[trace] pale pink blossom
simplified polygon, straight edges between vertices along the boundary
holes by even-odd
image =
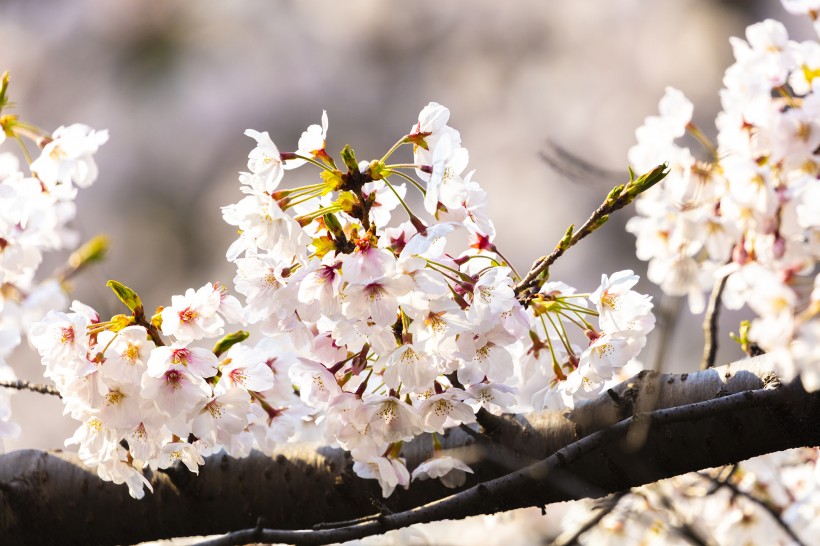
[[[412,473],[412,480],[424,480],[430,478],[439,478],[444,486],[448,488],[454,488],[462,486],[466,481],[466,473],[472,474],[473,470],[469,466],[459,459],[445,455],[441,455],[427,460],[421,463]]]

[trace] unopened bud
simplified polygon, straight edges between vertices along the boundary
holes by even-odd
[[[7,93],[9,82],[9,75],[8,71],[4,71],[0,77],[0,110],[7,104]]]
[[[359,168],[356,159],[355,153],[349,145],[345,145],[340,154],[343,160],[349,171],[354,173],[359,172]]]
[[[144,311],[142,302],[136,292],[119,282],[114,280],[109,280],[106,284],[106,286],[110,287],[120,301],[128,307],[134,314],[134,316],[142,315]]]
[[[570,225],[563,236],[558,245],[559,249],[563,250],[567,250],[571,246],[572,240],[574,233],[574,225]]]
[[[735,246],[732,251],[732,261],[740,265],[743,265],[748,262],[749,258],[748,252],[746,250],[745,246],[745,242],[742,238]]]
[[[227,352],[230,347],[247,339],[250,334],[246,331],[241,330],[226,335],[217,342],[213,350],[214,355],[218,357]]]
[[[102,261],[107,255],[110,245],[110,241],[108,237],[103,235],[97,235],[88,241],[70,255],[68,262],[69,266],[75,269],[79,269],[88,265]]]
[[[775,259],[781,259],[785,255],[786,249],[786,242],[784,238],[778,234],[775,234],[775,239],[772,248],[772,252]]]
[[[598,339],[600,338],[601,334],[598,333],[593,330],[587,329],[583,331],[585,332],[584,333],[588,339],[592,342],[594,342]]]

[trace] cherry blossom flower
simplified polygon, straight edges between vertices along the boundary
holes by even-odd
[[[147,330],[141,326],[129,326],[115,333],[109,330],[100,332],[97,337],[98,346],[106,347],[104,364],[101,369],[102,376],[116,382],[139,384],[146,367],[146,363],[154,345],[148,338]]]
[[[108,458],[100,462],[96,469],[99,477],[104,480],[119,484],[125,483],[129,490],[129,494],[136,499],[140,499],[144,497],[144,488],[146,487],[153,492],[153,488],[149,480],[144,476],[142,472],[127,462],[127,455],[124,448],[117,445],[116,456]]]
[[[410,475],[404,463],[404,459],[396,459],[378,456],[370,456],[354,461],[353,470],[359,477],[367,479],[377,479],[382,489],[382,494],[385,498],[391,495],[397,486],[408,487],[410,480]]]
[[[400,384],[412,391],[424,390],[429,388],[435,378],[441,372],[434,356],[426,353],[411,343],[407,343],[399,347],[384,359],[384,381],[387,386],[394,389],[398,388]]]
[[[502,413],[510,410],[516,402],[515,395],[516,389],[500,383],[480,383],[469,386],[466,391],[470,398],[470,405],[474,407],[479,406],[495,413]]]
[[[248,157],[248,168],[254,176],[254,179],[259,182],[254,182],[254,186],[259,188],[259,190],[270,193],[277,188],[283,175],[283,167],[279,150],[270,138],[267,132],[259,132],[251,129],[245,130],[245,135],[250,137],[257,141],[257,146],[250,153]]]
[[[323,154],[325,149],[325,142],[328,126],[328,119],[326,111],[323,110],[321,121],[321,125],[312,124],[304,131],[299,139],[297,153],[310,158],[314,158]],[[292,169],[300,167],[306,163],[306,159],[296,158],[289,160],[282,165],[286,169]]]
[[[185,442],[171,442],[163,446],[158,459],[156,462],[156,467],[161,469],[170,467],[177,462],[183,463],[191,472],[198,474],[199,466],[204,464],[204,459],[193,445]]]
[[[444,486],[448,488],[454,488],[462,486],[466,481],[466,473],[473,473],[472,469],[462,461],[456,458],[448,456],[437,456],[421,463],[412,473],[412,480],[424,480],[430,478],[439,478]]]
[[[49,189],[53,188],[59,183],[69,185],[73,182],[83,188],[90,186],[96,180],[98,173],[96,163],[93,156],[108,139],[108,131],[95,131],[89,127],[81,124],[75,124],[67,127],[63,126],[54,131],[50,141],[44,146],[40,156],[31,163],[31,170]]]
[[[211,395],[211,389],[201,377],[190,372],[188,368],[180,364],[172,364],[157,376],[153,376],[148,373],[144,374],[141,383],[142,389],[141,393],[142,397],[153,401],[157,408],[168,416],[175,417],[187,414],[198,404]]]
[[[261,392],[271,389],[274,384],[274,374],[266,359],[265,353],[260,348],[253,348],[239,344],[230,348],[220,367],[221,378],[215,390],[220,393],[232,387],[238,387],[245,390]]]
[[[369,411],[369,419],[370,433],[376,438],[387,443],[402,441],[408,441],[422,432],[423,428],[419,414],[415,408],[393,396],[375,396],[364,403]]]
[[[450,110],[434,101],[423,108],[418,117],[418,122],[411,130],[410,135],[421,135],[427,133],[423,138],[426,146],[414,145],[414,163],[421,165],[431,165],[433,153],[442,137],[448,139],[454,147],[460,145],[461,139],[458,131],[447,125],[450,115]],[[429,175],[420,169],[416,169],[416,175],[426,181]]]
[[[217,312],[222,302],[221,292],[214,290],[213,285],[209,283],[196,291],[189,288],[183,296],[173,296],[171,306],[165,307],[161,313],[163,334],[173,336],[179,340],[196,340],[205,337],[215,337],[222,334],[224,322]]]
[[[444,433],[445,426],[450,427],[460,424],[469,424],[475,422],[475,415],[473,409],[462,401],[469,397],[463,390],[456,388],[450,388],[439,394],[435,394],[425,399],[419,408],[420,413],[426,432]]]
[[[250,397],[245,389],[237,388],[232,388],[206,401],[192,421],[192,432],[197,438],[213,445],[221,444],[223,445],[230,444],[231,437],[240,433],[247,426],[250,409]]]
[[[299,393],[302,400],[307,404],[314,406],[328,401],[341,393],[341,390],[334,375],[322,364],[305,359],[300,360],[290,368],[290,376],[294,382],[299,388]]]

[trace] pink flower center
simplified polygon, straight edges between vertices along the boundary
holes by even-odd
[[[179,318],[182,323],[190,324],[194,322],[197,316],[197,312],[190,307],[188,307],[183,310],[179,312]]]
[[[167,383],[173,390],[177,390],[181,387],[182,375],[178,370],[170,370],[165,373],[165,378]]]
[[[75,333],[73,327],[69,326],[70,327],[64,327],[60,329],[60,334],[61,332],[60,339],[61,343],[73,343],[75,338]]]
[[[181,364],[187,366],[191,355],[188,349],[183,348],[181,349],[176,349],[172,351],[171,362],[175,364]]]
[[[247,377],[244,369],[239,368],[231,371],[229,375],[233,383],[238,384],[244,386],[247,380]]]

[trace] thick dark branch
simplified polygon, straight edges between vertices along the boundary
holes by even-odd
[[[639,421],[651,421],[656,426],[685,422],[695,424],[708,417],[752,408],[777,406],[790,394],[785,386],[769,390],[746,391],[712,400],[646,413],[640,413],[574,442],[535,464],[493,480],[479,484],[469,489],[423,506],[398,513],[384,515],[376,520],[344,528],[311,532],[299,531],[265,530],[260,533],[255,529],[235,532],[219,539],[202,543],[201,546],[232,546],[250,543],[253,536],[267,542],[280,542],[309,545],[321,545],[357,539],[416,524],[448,519],[459,519],[468,516],[574,498],[564,482],[564,471],[583,458],[625,436],[628,430]],[[556,499],[551,491],[554,487],[570,496]],[[689,528],[685,533],[688,540],[695,542],[697,537]]]
[[[70,454],[19,451],[0,457],[0,532],[5,544],[111,544],[169,537],[222,533],[247,527],[250,538],[259,537],[258,518],[267,529],[312,529],[316,524],[374,516],[361,525],[378,526],[377,533],[418,520],[454,518],[585,497],[598,497],[694,470],[732,463],[764,453],[820,443],[820,394],[806,394],[799,385],[765,389],[775,385],[772,358],[767,356],[687,375],[640,374],[599,398],[565,414],[543,413],[522,418],[502,417],[484,435],[508,447],[512,460],[494,458],[494,450],[457,428],[445,437],[445,448],[458,448],[476,472],[466,490],[456,500],[442,500],[453,492],[432,481],[418,482],[382,501],[376,481],[359,479],[351,473],[349,457],[341,450],[303,445],[285,445],[272,458],[256,453],[242,460],[221,456],[210,457],[197,478],[184,469],[150,475],[155,491],[139,502],[129,498],[125,487],[102,482]],[[404,453],[411,468],[430,454],[430,439],[423,438],[407,446]],[[647,424],[642,446],[622,441],[636,421]],[[356,526],[301,533],[298,541],[319,543],[320,533],[356,530]],[[633,417],[634,409],[644,411],[640,398],[645,394],[654,396],[656,411]],[[495,480],[516,485],[493,486]],[[433,502],[432,508],[413,509]]]

